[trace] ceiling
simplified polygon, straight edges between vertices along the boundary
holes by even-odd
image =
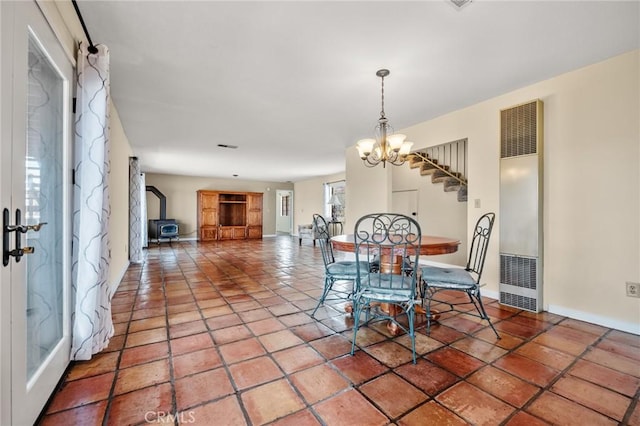
[[[282,182],[300,180],[345,171],[345,150],[359,139],[372,136],[380,111],[380,79],[374,74],[382,67],[392,72],[385,80],[385,111],[394,129],[401,129],[533,83],[640,47],[640,3],[633,1],[475,1],[460,9],[447,0],[417,1],[254,1],[77,1],[93,42],[107,45],[110,51],[111,94],[133,150],[145,172]],[[218,144],[237,145],[237,149],[219,148]]]

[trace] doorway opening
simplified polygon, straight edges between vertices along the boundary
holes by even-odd
[[[293,221],[293,191],[289,190],[277,190],[276,193],[277,204],[276,209],[276,235],[292,235]]]

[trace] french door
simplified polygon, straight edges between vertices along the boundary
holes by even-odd
[[[73,66],[35,2],[31,1],[1,2],[0,7],[2,52],[1,81],[0,197],[3,223],[3,260],[0,290],[0,325],[2,401],[0,423],[18,425],[33,424],[69,363],[70,349],[70,246],[71,136],[71,115]]]

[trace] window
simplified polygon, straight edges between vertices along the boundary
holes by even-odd
[[[333,221],[344,222],[345,200],[345,195],[346,181],[340,181],[325,183],[325,217],[329,218]]]
[[[280,216],[284,216],[285,217],[290,215],[290,195],[283,195],[281,196],[280,209]]]

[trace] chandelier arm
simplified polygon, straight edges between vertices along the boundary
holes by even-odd
[[[379,164],[380,160],[372,159],[370,155],[363,160],[363,161],[366,167],[367,167],[371,168],[376,166]]]
[[[380,117],[376,126],[376,140],[368,155],[362,158],[366,167],[373,167],[381,163],[385,166],[387,162],[393,165],[401,165],[405,163],[408,157],[406,153],[400,154],[399,152],[401,148],[400,143],[404,148],[404,140],[406,136],[402,135],[394,135],[394,129],[388,124],[388,120],[385,115],[384,104],[385,100],[384,87],[384,78],[390,74],[389,70],[385,69],[381,69],[376,72],[377,76],[381,78],[381,106]],[[364,149],[365,145],[359,143],[367,140],[362,139],[358,144],[360,150]],[[388,140],[389,135],[393,136],[393,141]],[[412,143],[408,142],[409,150]]]

